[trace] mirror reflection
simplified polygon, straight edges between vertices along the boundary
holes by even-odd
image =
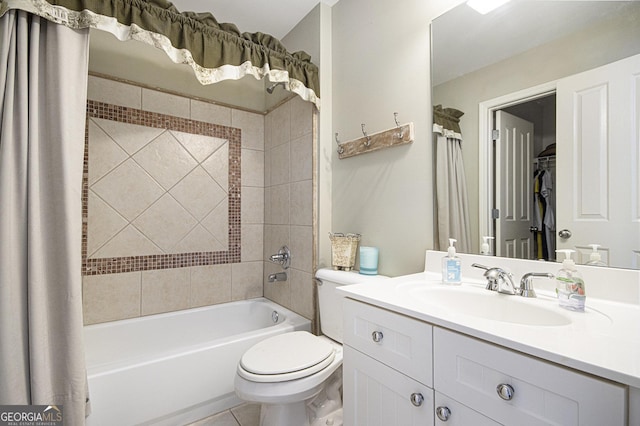
[[[640,268],[639,141],[633,107],[640,97],[635,79],[640,71],[640,1],[523,1],[510,2],[483,16],[463,3],[432,21],[432,64],[433,104],[464,111],[460,122],[465,170],[469,197],[472,251],[479,253],[483,235],[496,237],[490,252],[502,256],[533,259],[556,260],[555,249],[574,249],[576,263],[587,263],[593,250],[590,244],[598,244],[601,258],[609,267]]]

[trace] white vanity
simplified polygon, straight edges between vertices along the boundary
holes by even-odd
[[[583,271],[587,287],[587,312],[579,313],[561,309],[553,297],[553,280],[541,279],[533,281],[539,298],[509,296],[486,290],[481,272],[469,267],[474,262],[510,269],[517,280],[527,272],[555,272],[559,264],[463,255],[463,286],[451,287],[441,284],[439,273],[425,272],[373,283],[360,284],[341,289],[348,298],[345,302],[344,385],[345,424],[354,425],[575,425],[640,425],[640,272],[587,268]],[[437,271],[444,253],[428,251],[426,261],[426,271]],[[607,275],[626,282],[602,282]]]

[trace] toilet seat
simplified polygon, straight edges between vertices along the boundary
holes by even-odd
[[[245,379],[255,382],[280,382],[298,379],[312,375],[322,370],[333,362],[335,355],[335,350],[331,344],[306,331],[297,331],[282,334],[263,340],[248,350],[242,357],[238,365],[238,374]]]

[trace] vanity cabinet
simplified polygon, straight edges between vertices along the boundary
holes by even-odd
[[[381,425],[434,425],[434,397],[432,387],[432,337],[433,327],[423,322],[352,300],[345,300],[344,309],[345,314],[343,376],[344,425]]]
[[[505,425],[622,426],[627,424],[627,387],[573,370],[409,317],[348,298],[344,306],[344,423],[348,425],[467,425],[482,426]]]
[[[435,327],[434,332],[434,389],[495,420],[501,424],[512,425],[615,426],[626,425],[626,387],[622,385],[577,372],[536,358],[441,328]]]

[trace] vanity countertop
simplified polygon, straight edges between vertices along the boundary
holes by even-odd
[[[573,312],[559,307],[551,292],[538,291],[538,297],[532,299],[489,292],[480,280],[463,280],[461,287],[441,284],[441,274],[424,272],[389,279],[340,287],[338,291],[347,297],[415,318],[536,357],[640,389],[640,306],[594,298],[587,297],[585,313]],[[508,304],[516,307],[506,314],[511,315],[515,321],[489,319],[459,307],[464,304],[475,309],[484,302]],[[540,324],[517,323],[520,312],[530,311],[535,315],[541,313]],[[452,296],[443,301],[429,300],[430,295],[444,295]],[[545,313],[549,314],[546,318],[557,318],[561,322],[545,324]],[[477,304],[472,298],[477,296],[483,298]],[[460,305],[455,306],[460,294]],[[504,298],[492,300],[486,298]]]

